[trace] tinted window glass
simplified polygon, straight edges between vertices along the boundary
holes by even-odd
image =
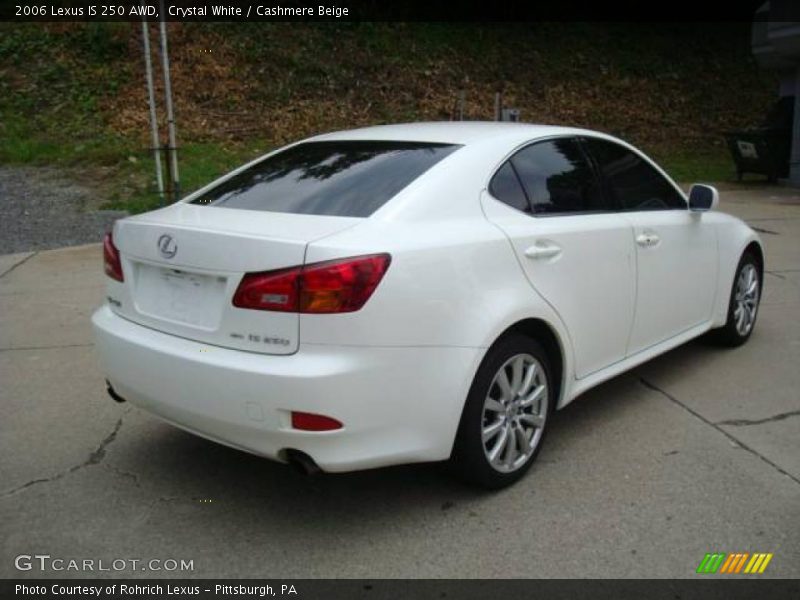
[[[527,198],[519,180],[510,162],[506,162],[497,172],[490,182],[489,191],[495,198],[512,207],[525,212],[530,212],[530,207]]]
[[[373,141],[331,141],[300,144],[263,160],[198,197],[191,203],[254,210],[301,214],[365,217],[371,214],[425,171],[459,147],[455,145]]]
[[[686,209],[686,202],[670,183],[648,163],[636,154],[617,144],[603,140],[588,139],[587,143],[591,152],[608,182],[610,190],[617,203],[623,210],[638,211],[645,210]]]
[[[595,175],[576,140],[570,139],[557,139],[534,144],[523,149],[513,156],[511,160],[523,184],[535,214],[582,212],[608,210]]]

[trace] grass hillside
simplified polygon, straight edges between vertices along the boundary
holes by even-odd
[[[277,145],[318,132],[388,122],[451,119],[460,90],[465,90],[467,119],[492,119],[494,92],[502,91],[505,105],[520,108],[524,121],[576,125],[610,132],[627,139],[655,157],[680,181],[731,179],[733,168],[720,135],[723,130],[757,123],[775,98],[777,83],[757,68],[750,53],[748,24],[581,24],[551,23],[507,25],[395,23],[329,24],[254,23],[250,24],[173,23],[169,25],[170,53],[184,190],[194,189],[226,170]],[[16,24],[0,23],[0,163],[56,164],[98,187],[98,195],[111,206],[142,210],[157,203],[154,195],[140,24]],[[158,105],[163,108],[162,76],[155,55]],[[150,40],[157,45],[156,27]]]

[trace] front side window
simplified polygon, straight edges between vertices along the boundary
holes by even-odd
[[[606,140],[588,138],[586,142],[591,153],[608,184],[609,190],[617,204],[622,210],[631,211],[681,209],[687,209],[686,202],[671,183],[639,155],[620,145]]]
[[[459,145],[392,141],[331,141],[302,143],[264,159],[192,200],[193,204],[208,205],[251,210],[301,214],[367,217],[431,167],[460,147]]]
[[[606,203],[594,172],[578,142],[571,138],[562,138],[536,143],[526,147],[515,154],[510,160],[523,185],[534,215],[563,214],[581,212],[597,212],[610,210]]]

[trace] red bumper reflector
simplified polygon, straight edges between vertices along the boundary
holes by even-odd
[[[307,431],[329,431],[341,429],[344,425],[339,421],[327,416],[310,413],[292,411],[291,415],[292,419],[292,428]]]

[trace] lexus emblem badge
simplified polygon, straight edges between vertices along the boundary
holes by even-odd
[[[174,239],[169,234],[163,234],[158,239],[157,243],[158,249],[162,257],[169,259],[173,258],[177,252],[177,245]]]

